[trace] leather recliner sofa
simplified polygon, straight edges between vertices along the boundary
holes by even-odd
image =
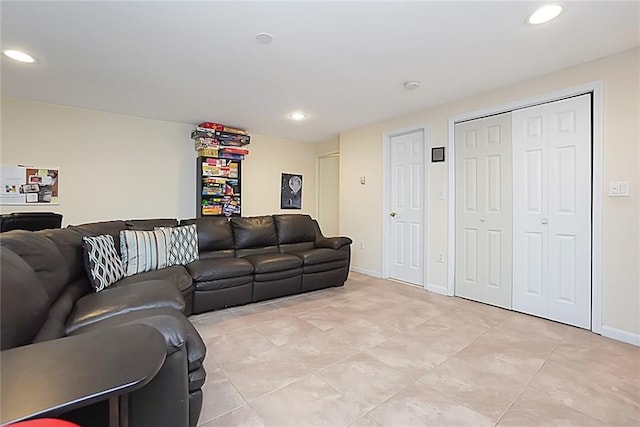
[[[1,288],[0,327],[0,345],[3,350],[74,335],[85,334],[130,324],[144,324],[155,328],[165,338],[166,356],[163,366],[152,382],[129,395],[130,408],[130,425],[179,426],[196,427],[202,402],[202,388],[205,378],[204,362],[206,347],[200,336],[186,316],[190,307],[186,303],[192,287],[188,274],[189,288],[185,288],[179,272],[185,269],[181,266],[131,276],[98,293],[94,293],[84,267],[82,241],[83,235],[102,234],[127,225],[123,220],[62,229],[43,230],[34,232],[17,230],[0,234],[0,284]],[[66,418],[88,426],[106,426],[108,421],[108,407],[104,404],[98,404],[82,410],[64,414]],[[166,221],[144,221],[151,228],[156,225],[166,225]],[[160,272],[164,273],[165,278],[154,277]],[[122,343],[124,352],[130,343]]]
[[[180,221],[180,225],[196,223],[200,259],[184,266],[179,265],[129,276],[98,293],[93,292],[83,264],[82,237],[109,234],[118,242],[120,231],[128,229],[143,230],[179,225],[176,219],[109,221],[70,226],[64,229],[36,231],[12,231],[0,234],[1,335],[0,342],[2,350],[74,335],[85,334],[125,325],[140,323],[153,327],[164,336],[167,354],[165,363],[152,382],[130,395],[130,425],[179,426],[196,427],[202,403],[202,386],[205,380],[204,362],[206,347],[186,315],[344,284],[349,270],[351,239],[344,237],[324,237],[316,221],[307,215],[290,214],[255,217],[210,217]],[[65,415],[73,421],[91,420],[90,425],[106,425],[108,407],[97,404]]]
[[[323,237],[317,222],[307,215],[289,214],[254,217],[232,217],[230,221],[220,217],[208,217],[181,221],[181,224],[196,224],[198,232],[199,260],[185,266],[192,277],[194,286],[193,301],[193,313],[201,313],[225,307],[245,304],[344,284],[349,272],[351,239],[344,237]]]

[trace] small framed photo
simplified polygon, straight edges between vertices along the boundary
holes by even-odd
[[[43,181],[43,177],[38,175],[30,175],[28,178],[28,183],[31,184],[41,184]]]
[[[281,173],[281,209],[301,209],[302,203],[302,180],[303,176],[299,174]]]
[[[444,162],[445,160],[445,147],[433,147],[432,150],[432,162]]]

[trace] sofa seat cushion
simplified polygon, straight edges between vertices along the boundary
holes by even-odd
[[[291,253],[301,258],[305,266],[314,265],[338,261],[347,261],[350,255],[345,251],[341,251],[325,248],[316,248],[303,251],[301,251]]]
[[[252,275],[243,276],[223,279],[219,279],[207,281],[197,282],[195,284],[195,292],[210,291],[232,288],[252,283],[254,276]],[[198,296],[193,298],[199,298]]]
[[[256,274],[260,274],[277,272],[294,269],[302,266],[302,259],[296,255],[277,253],[267,253],[269,254],[253,255],[246,256],[245,259],[250,262],[253,266]]]
[[[153,308],[170,308],[180,311],[184,309],[185,305],[184,299],[173,283],[160,280],[139,282],[135,285],[108,289],[98,293],[86,295],[78,300],[67,322],[65,333],[69,334],[82,327],[125,313]]]
[[[155,270],[126,277],[116,282],[113,286],[118,287],[135,285],[141,282],[153,280],[162,280],[172,282],[183,295],[187,295],[191,293],[193,288],[193,283],[191,275],[187,271],[184,266],[178,265],[173,266],[158,270]]]
[[[330,271],[336,270],[347,269],[348,271],[348,264],[349,266],[348,260],[341,260],[337,261],[330,262],[317,264],[311,264],[305,265],[303,273],[306,275],[307,274]]]
[[[253,265],[248,261],[242,258],[228,257],[223,258],[201,259],[188,264],[186,267],[192,278],[196,282],[210,281],[215,280],[246,276],[251,275],[254,271]]]
[[[97,331],[129,324],[145,324],[153,327],[162,334],[167,345],[168,355],[187,345],[188,371],[190,372],[200,369],[206,355],[206,347],[200,336],[191,323],[182,313],[170,308],[154,308],[150,309],[125,313],[96,322],[75,330],[68,335],[75,335]]]

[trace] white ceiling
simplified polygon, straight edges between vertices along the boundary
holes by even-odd
[[[640,1],[564,2],[565,12],[555,21],[536,27],[525,24],[525,19],[541,2],[326,1],[192,2],[1,1],[2,49],[22,49],[37,57],[37,65],[18,64],[2,57],[2,95],[162,120],[196,124],[208,120],[248,129],[253,133],[305,141],[324,140],[346,130],[579,64],[640,45]],[[292,122],[286,115],[297,108],[306,111],[310,117],[305,122]],[[259,32],[269,32],[275,37],[271,45],[256,44],[255,35]],[[423,86],[410,92],[403,88],[403,81],[419,80]]]

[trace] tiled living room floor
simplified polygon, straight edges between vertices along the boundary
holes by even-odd
[[[590,426],[594,425],[638,426],[640,418],[640,348],[602,337],[580,329],[457,298],[440,296],[411,286],[352,273],[345,286],[261,303],[198,315],[191,318],[207,343],[208,354],[205,362],[208,376],[204,389],[204,403],[199,425],[203,427],[232,426],[470,426]]]

